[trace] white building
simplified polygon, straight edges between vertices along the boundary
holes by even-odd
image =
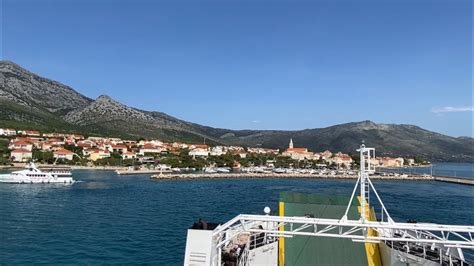
[[[189,148],[189,145],[184,143],[176,142],[175,141],[172,145],[173,148],[185,149]]]
[[[108,149],[110,152],[114,152],[123,153],[127,152],[128,147],[126,145],[122,144],[113,144],[109,146],[108,145]]]
[[[69,161],[73,160],[73,156],[74,154],[73,152],[66,149],[59,149],[53,152],[53,157],[56,159],[70,160]]]
[[[158,146],[158,147],[163,145],[164,143],[162,141],[156,140],[142,140],[137,144],[140,146],[150,145],[154,146]]]
[[[353,161],[353,160],[348,154],[344,154],[340,152],[334,154],[334,156],[327,160],[329,163],[333,163],[339,166],[344,166],[342,167],[350,168],[350,166]]]
[[[212,156],[220,156],[224,154],[226,154],[226,152],[227,152],[225,147],[221,146],[216,146],[211,149],[210,154]]]
[[[11,150],[15,150],[24,149],[30,151],[32,151],[33,147],[33,144],[22,140],[16,140],[18,141],[12,140],[14,141],[11,141],[8,147]]]
[[[294,145],[292,139],[290,139],[290,141],[288,149],[281,154],[284,156],[290,157],[294,160],[312,160],[314,156],[314,153],[310,152],[307,148],[294,148]]]
[[[8,128],[0,128],[0,135],[5,136],[15,136],[17,134],[16,130]]]
[[[12,151],[10,157],[12,161],[17,162],[26,162],[32,159],[32,152],[28,150],[24,149],[16,149]]]
[[[95,150],[94,152],[90,153],[90,160],[95,161],[100,159],[109,158],[110,156],[110,152],[107,150]]]
[[[42,135],[41,134],[39,131],[33,130],[25,130],[21,131],[18,131],[23,135],[30,136],[34,136],[38,137]]]
[[[206,149],[198,148],[196,148],[192,150],[188,153],[190,156],[197,157],[208,157],[209,155],[209,151]]]
[[[160,153],[164,150],[163,149],[154,145],[150,144],[146,144],[140,148],[139,153],[141,155],[149,154]]]
[[[135,159],[137,157],[135,152],[129,151],[125,151],[127,152],[122,153],[122,159],[126,160],[127,159]]]
[[[277,149],[259,148],[254,148],[250,147],[248,148],[247,149],[248,153],[261,154],[273,154],[277,155],[279,152],[279,150]]]

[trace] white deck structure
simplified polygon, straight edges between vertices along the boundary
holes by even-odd
[[[222,265],[224,250],[232,245],[241,247],[245,243],[243,250],[239,252],[238,265],[257,265],[261,264],[278,265],[276,244],[279,238],[288,238],[300,236],[326,237],[350,239],[355,242],[378,243],[382,251],[388,252],[388,257],[394,257],[383,263],[389,265],[407,264],[416,265],[466,265],[462,249],[474,249],[474,226],[447,225],[420,223],[398,223],[393,221],[370,180],[369,175],[375,171],[370,161],[375,155],[374,148],[366,148],[363,143],[359,149],[361,161],[359,175],[345,213],[340,219],[329,219],[300,217],[270,216],[268,206],[266,210],[267,215],[249,215],[241,214],[226,223],[210,229],[200,228],[205,230],[189,229],[185,255],[185,265]],[[370,198],[371,190],[376,197],[381,208],[380,221],[370,221],[366,219]],[[361,214],[359,220],[348,220],[347,214],[358,189],[359,188]],[[376,234],[369,234],[369,230],[375,230]]]

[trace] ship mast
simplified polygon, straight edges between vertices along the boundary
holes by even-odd
[[[343,222],[347,221],[347,216],[350,208],[355,197],[356,192],[358,187],[360,192],[359,198],[360,204],[360,216],[359,221],[363,224],[367,222],[370,215],[370,195],[372,191],[375,195],[377,200],[381,207],[381,221],[383,222],[385,218],[389,224],[393,224],[394,222],[391,218],[381,199],[371,181],[369,175],[375,173],[375,168],[373,164],[371,159],[375,157],[375,148],[367,148],[363,142],[357,150],[360,155],[360,168],[358,174],[358,178],[353,190],[344,215],[339,221]],[[367,230],[364,229],[364,234],[366,237]]]
[[[357,151],[361,152],[360,153],[360,169],[359,173],[360,181],[360,198],[361,214],[360,219],[363,224],[366,220],[367,213],[366,209],[370,199],[370,193],[369,180],[368,182],[369,177],[369,173],[373,172],[371,168],[370,160],[371,152],[375,152],[375,148],[366,148],[363,143]]]

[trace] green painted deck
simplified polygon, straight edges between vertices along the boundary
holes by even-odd
[[[364,243],[357,243],[347,239],[343,239],[323,237],[312,237],[299,236],[291,238],[286,238],[284,242],[284,265],[367,265],[368,262]],[[306,216],[337,219],[342,217],[349,201],[349,197],[340,196],[284,192],[280,194],[280,202],[283,202],[284,216]],[[358,211],[358,201],[354,200],[348,214],[348,219],[357,219],[360,215]],[[310,231],[310,228],[302,231]]]

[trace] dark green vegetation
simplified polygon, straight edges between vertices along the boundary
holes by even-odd
[[[7,138],[0,138],[0,165],[10,164],[9,163],[10,152],[8,149],[8,145],[10,140]]]
[[[138,164],[137,160],[127,159],[126,160],[122,159],[120,153],[114,152],[112,152],[109,158],[100,159],[92,163],[95,165],[100,166],[133,166]]]
[[[34,150],[32,156],[35,161],[40,163],[51,164],[55,162],[55,159],[53,153],[51,152],[44,151]]]
[[[307,147],[314,151],[330,150],[353,153],[362,140],[376,149],[379,155],[413,157],[434,161],[474,161],[474,138],[466,137],[455,138],[429,131],[413,125],[378,124],[368,121],[350,123],[324,128],[295,131],[255,130],[231,130],[208,127],[181,120],[160,112],[150,112],[126,106],[106,96],[101,96],[95,100],[89,99],[67,86],[32,73],[11,62],[0,61],[0,127],[9,127],[61,132],[74,132],[90,135],[112,136],[135,139],[142,137],[149,138],[159,138],[165,141],[177,141],[193,143],[221,144],[231,145],[258,146],[273,148],[286,148],[290,137],[294,140],[297,147]]]

